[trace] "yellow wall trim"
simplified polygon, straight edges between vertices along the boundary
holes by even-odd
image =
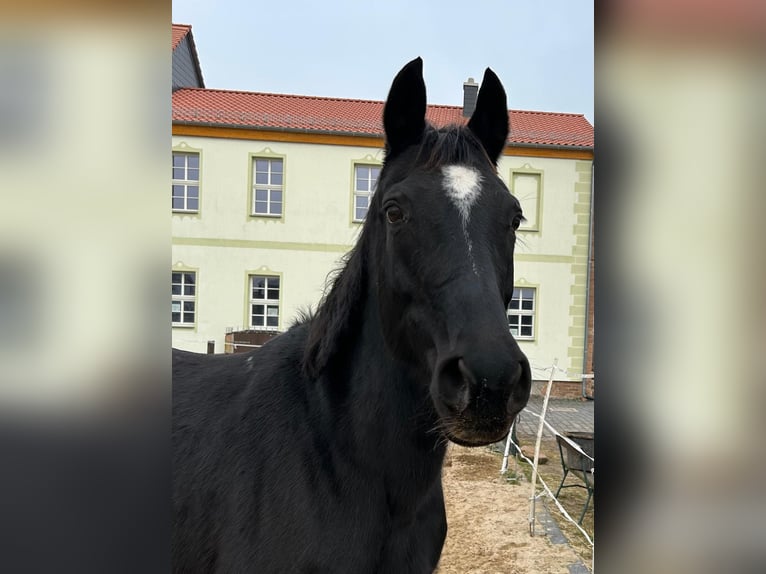
[[[247,240],[216,238],[172,237],[172,244],[177,245],[211,247],[224,247],[254,249],[269,249],[303,251],[336,252],[341,253],[345,253],[353,247],[352,245],[312,243],[290,242],[263,241],[261,240]]]
[[[172,136],[189,136],[249,140],[271,141],[301,143],[381,148],[385,147],[383,137],[333,134],[292,132],[272,130],[179,124],[173,123],[172,128]],[[503,156],[515,156],[591,160],[595,157],[592,150],[526,147],[522,145],[505,146]]]

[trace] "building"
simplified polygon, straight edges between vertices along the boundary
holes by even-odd
[[[332,271],[342,264],[342,257],[354,244],[383,160],[382,101],[344,99],[210,89],[195,85],[174,83],[172,119],[172,232],[173,346],[205,353],[210,340],[216,352],[231,351],[232,332],[277,333],[286,330],[300,311],[318,303]],[[588,285],[593,153],[593,128],[582,115],[510,110],[511,133],[498,167],[500,175],[521,202],[527,219],[520,229],[516,260],[516,296],[509,309],[509,325],[533,365],[535,380],[547,380],[546,368],[558,357],[560,369],[554,374],[556,395],[581,396],[581,377],[586,362],[587,318],[594,308],[588,304]],[[470,116],[478,87],[470,78],[464,85],[464,106],[428,105],[427,118],[436,126],[465,121]],[[185,34],[193,52],[190,29]]]

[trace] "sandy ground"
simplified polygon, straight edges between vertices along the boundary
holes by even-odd
[[[501,459],[484,448],[468,449],[452,445],[444,468],[443,479],[448,525],[448,532],[437,574],[519,574],[524,573],[569,574],[568,565],[578,561],[578,557],[567,544],[551,544],[538,522],[534,538],[529,534],[529,483],[510,485],[499,474]]]

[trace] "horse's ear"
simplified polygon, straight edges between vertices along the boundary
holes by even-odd
[[[418,57],[407,64],[401,69],[394,79],[383,110],[383,122],[386,140],[386,150],[388,155],[394,154],[419,141],[425,128],[426,98],[426,90],[422,75],[422,59]]]
[[[505,145],[509,131],[509,123],[506,94],[500,80],[491,69],[487,68],[485,72],[477,98],[476,108],[469,121],[468,126],[481,142],[492,161],[496,164],[499,157]]]

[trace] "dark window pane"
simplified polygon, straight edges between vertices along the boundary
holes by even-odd
[[[379,176],[380,168],[376,167],[372,167],[371,169],[370,167],[370,173],[371,177],[373,180],[377,180],[378,176]]]
[[[261,288],[256,288],[252,290],[252,298],[255,299],[263,299],[265,296],[265,289]]]
[[[520,289],[516,288],[514,288],[512,297],[515,299],[519,299],[520,297]]]
[[[181,318],[180,316],[180,312],[173,312],[172,315],[172,322],[176,322],[174,323],[180,322]]]
[[[186,323],[194,323],[194,314],[192,313],[185,313],[184,316],[183,322]]]
[[[178,180],[184,180],[185,178],[185,172],[184,168],[173,168],[173,172],[172,175],[173,179]]]
[[[355,219],[358,220],[363,220],[366,214],[366,208],[356,208],[355,213]]]
[[[282,202],[282,191],[276,190],[272,190],[270,193],[271,198],[270,196],[272,202]]]
[[[172,209],[184,209],[184,199],[182,198],[173,198],[172,201]]]
[[[516,299],[512,299],[509,305],[509,309],[514,310],[520,309],[519,308],[519,301]]]
[[[357,166],[356,171],[356,176],[358,180],[367,180],[369,177],[369,168],[365,166]]]
[[[195,168],[195,169],[199,168],[199,155],[196,154],[192,154],[186,157],[188,157],[188,166],[191,168]]]
[[[282,204],[278,202],[275,202],[271,204],[271,209],[270,213],[273,215],[281,215],[282,213]]]
[[[183,197],[184,195],[185,190],[185,186],[181,185],[173,185],[172,188],[172,193],[173,197]]]
[[[283,182],[282,177],[283,177],[281,173],[272,173],[271,180],[271,184],[273,185],[277,185],[281,186]]]
[[[192,210],[198,210],[198,201],[200,201],[196,198],[190,198],[187,203],[187,209]]]
[[[258,214],[266,214],[268,211],[266,202],[263,202],[257,201],[255,205],[255,213]]]
[[[256,190],[256,201],[267,201],[268,197],[268,191],[266,190]]]
[[[259,172],[267,172],[268,170],[268,160],[262,159],[256,159],[255,163],[256,165],[256,171]]]
[[[516,315],[513,315],[509,316],[509,325],[513,327],[517,327],[518,325],[518,316]]]
[[[187,179],[189,180],[198,181],[199,179],[199,170],[197,169],[189,169],[187,172]]]
[[[281,159],[276,159],[278,160],[271,160],[271,171],[274,173],[283,173],[283,163]]]
[[[252,317],[252,325],[255,326],[263,326],[264,324],[264,317],[262,316],[256,316]]]
[[[278,300],[279,298],[279,291],[277,290],[272,289],[268,290],[268,299],[273,300]]]
[[[257,174],[256,172],[256,184],[260,185],[264,185],[268,184],[268,174],[266,173],[262,173],[258,172]]]
[[[532,336],[532,329],[533,328],[529,327],[522,326],[521,331],[521,336]]]
[[[180,283],[181,281],[181,273],[172,273],[172,282],[175,283]]]
[[[183,304],[183,308],[184,312],[193,312],[194,310],[195,303],[192,301],[184,301]]]
[[[197,186],[188,186],[187,189],[187,196],[193,198],[197,198],[199,194],[199,187]]]
[[[521,317],[521,324],[524,325],[532,325],[533,321],[533,316],[523,315]]]
[[[274,317],[270,316],[268,317],[267,318],[267,326],[276,327],[278,326],[278,317]]]
[[[521,289],[522,297],[522,298],[527,299],[533,299],[534,295],[534,290],[529,288],[523,288],[525,289]]]
[[[172,165],[175,167],[181,167],[185,165],[186,161],[186,156],[182,154],[173,154],[173,160]]]
[[[195,295],[195,289],[194,285],[185,285],[184,288],[184,295],[188,296],[192,296]]]
[[[365,179],[357,179],[356,183],[356,187],[357,191],[369,191],[368,185],[368,181]]]
[[[180,295],[181,293],[181,285],[175,284],[173,284],[172,287],[172,294],[175,295]]]
[[[252,279],[252,283],[254,288],[263,288],[265,285],[265,277],[255,276]]]
[[[523,300],[522,303],[522,309],[527,310],[533,310],[533,301],[529,300]]]
[[[273,288],[279,288],[280,284],[280,278],[278,277],[270,277],[269,280],[268,287]]]
[[[252,305],[252,314],[255,315],[264,315],[264,311],[265,307],[264,305]]]
[[[184,279],[185,283],[190,284],[194,284],[195,282],[195,275],[192,273],[185,273],[184,275]]]
[[[356,207],[365,209],[368,207],[369,199],[367,196],[357,196],[356,199]]]

